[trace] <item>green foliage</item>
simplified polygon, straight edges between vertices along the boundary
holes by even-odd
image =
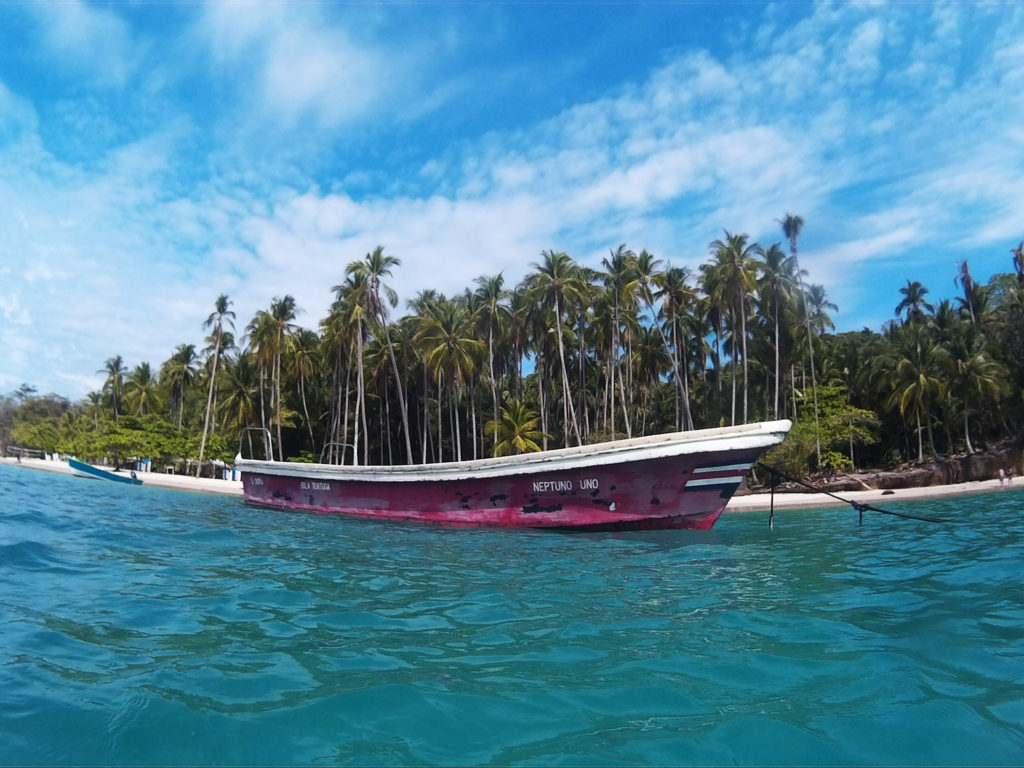
[[[538,428],[539,414],[517,400],[511,400],[506,407],[502,407],[500,420],[490,420],[486,426],[487,434],[498,437],[494,452],[495,456],[536,452],[542,450],[538,442],[544,435]]]
[[[845,387],[832,385],[818,387],[818,419],[815,425],[813,402],[808,394],[799,398],[800,416],[783,443],[765,455],[765,463],[775,465],[793,475],[805,475],[814,469],[839,469],[853,467],[852,459],[840,452],[844,447],[848,450],[851,442],[855,445],[874,445],[878,440],[877,430],[878,418],[874,412],[852,406],[848,401]],[[824,451],[820,466],[816,466],[817,445],[819,440]]]
[[[852,462],[850,458],[836,451],[829,451],[823,455],[820,466],[826,470],[839,470],[852,468]]]

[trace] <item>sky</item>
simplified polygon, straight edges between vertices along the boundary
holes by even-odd
[[[389,0],[353,2],[0,0],[0,394],[26,384],[77,400],[102,386],[104,361],[119,354],[129,369],[144,361],[157,368],[182,342],[204,347],[203,323],[222,292],[231,299],[239,337],[254,314],[288,293],[296,298],[299,324],[316,330],[348,265],[379,246],[402,261],[387,282],[399,293],[398,317],[421,289],[457,295],[483,275],[501,274],[514,286],[550,248],[594,268],[620,243],[695,271],[708,257],[710,243],[728,230],[767,245],[784,240],[777,220],[791,212],[805,219],[799,258],[810,282],[826,286],[837,331],[878,329],[892,317],[907,279],[921,280],[933,301],[957,295],[957,263],[967,260],[977,282],[1011,269],[1010,250],[1024,239],[1024,3],[1007,2],[746,2]]]

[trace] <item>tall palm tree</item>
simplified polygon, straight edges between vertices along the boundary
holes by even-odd
[[[317,451],[312,422],[310,418],[307,402],[306,385],[318,367],[319,359],[318,353],[320,341],[316,333],[307,329],[298,329],[290,338],[290,372],[297,382],[304,416],[310,441],[311,449],[315,455]]]
[[[952,381],[962,399],[963,413],[963,426],[965,442],[968,453],[974,452],[970,434],[969,416],[971,412],[979,410],[979,406],[987,401],[994,402],[1009,389],[1006,369],[999,363],[991,359],[986,352],[980,349],[974,349],[967,355],[956,358],[953,362]]]
[[[716,272],[716,283],[730,314],[733,340],[733,391],[732,424],[736,422],[735,392],[737,352],[741,352],[743,361],[743,423],[748,422],[748,396],[749,386],[746,325],[748,297],[756,288],[756,269],[753,255],[756,251],[756,244],[749,244],[747,234],[733,234],[725,230],[725,240],[717,239],[710,244],[713,258],[711,269]],[[739,335],[740,350],[736,349],[735,339]]]
[[[188,344],[180,344],[170,358],[163,365],[161,369],[161,379],[166,382],[170,392],[171,414],[176,404],[178,413],[177,420],[177,427],[182,427],[186,393],[196,374],[197,357],[194,345]]]
[[[357,377],[356,384],[356,399],[353,423],[353,436],[354,453],[357,453],[360,442],[360,427],[362,428],[363,464],[368,463],[369,451],[366,409],[366,397],[364,355],[363,349],[366,336],[367,306],[366,294],[368,287],[366,275],[360,270],[348,271],[344,282],[332,288],[337,298],[331,312],[338,316],[337,323],[344,333],[350,334],[354,342]]]
[[[111,397],[115,422],[118,423],[119,407],[119,402],[122,394],[124,374],[128,372],[120,355],[116,355],[106,361],[103,368],[96,373],[106,373],[107,377],[103,385],[103,392],[109,392]]]
[[[686,336],[682,329],[682,325],[686,317],[691,314],[696,304],[697,296],[695,290],[688,284],[689,274],[685,268],[668,265],[665,271],[655,274],[651,280],[656,289],[653,297],[661,302],[661,317],[667,322],[670,332],[670,347],[675,371],[681,371],[681,381],[677,380],[676,398],[677,402],[677,414],[682,417],[681,423],[677,415],[677,429],[693,429],[694,425],[689,402],[688,362]]]
[[[492,397],[492,420],[498,421],[499,401],[497,383],[494,366],[495,334],[500,330],[509,314],[507,303],[508,293],[504,288],[504,278],[502,273],[491,276],[483,276],[476,278],[477,289],[476,295],[480,303],[480,315],[487,328],[488,367],[489,381]],[[499,436],[495,433],[495,442]]]
[[[92,419],[93,427],[94,431],[98,430],[98,424],[99,416],[102,410],[102,393],[94,391],[87,394],[87,400],[88,404],[87,409],[88,414]]]
[[[604,282],[611,314],[611,352],[608,365],[611,393],[611,435],[614,440],[615,432],[615,390],[618,383],[627,437],[631,437],[632,428],[621,364],[621,340],[623,321],[623,315],[630,311],[635,300],[638,283],[635,277],[634,263],[635,255],[621,243],[615,250],[610,250],[609,257],[602,260]]]
[[[282,298],[273,298],[269,313],[275,330],[274,353],[274,370],[276,418],[276,424],[278,444],[278,460],[283,461],[283,452],[281,404],[282,353],[284,349],[286,336],[290,336],[296,327],[292,322],[296,317],[297,310],[295,299],[290,295],[286,295]]]
[[[458,411],[458,402],[461,395],[462,384],[471,376],[484,352],[485,344],[476,338],[473,319],[464,302],[453,300],[444,300],[428,306],[428,312],[417,335],[417,343],[423,351],[424,363],[437,380],[448,384],[450,412],[453,424],[453,449],[456,460],[461,459],[461,429]],[[442,397],[439,389],[438,398],[439,419],[438,423],[439,461],[441,457],[441,441],[442,425],[440,415]]]
[[[633,366],[635,370],[635,380],[640,391],[643,395],[641,431],[641,435],[647,434],[647,422],[651,414],[653,396],[663,374],[671,369],[671,358],[664,342],[664,337],[659,324],[652,327],[643,327],[638,331],[633,360]]]
[[[762,311],[766,316],[771,318],[774,334],[774,387],[773,416],[778,419],[779,411],[781,372],[781,358],[780,317],[782,308],[792,296],[795,285],[793,281],[794,261],[792,257],[787,257],[777,242],[766,249],[759,246],[758,253],[761,259],[760,267],[759,290],[761,299]]]
[[[541,251],[542,262],[530,265],[534,271],[527,278],[527,283],[541,305],[548,305],[554,310],[555,330],[562,376],[563,399],[569,413],[569,423],[564,430],[566,447],[569,443],[569,425],[574,430],[578,446],[582,444],[582,438],[571,393],[564,351],[562,317],[567,303],[581,301],[586,292],[578,267],[568,254],[549,250]]]
[[[978,324],[975,314],[974,300],[973,301],[976,285],[970,273],[969,268],[968,261],[957,262],[957,275],[954,279],[954,284],[960,284],[964,292],[964,305],[967,309],[972,323]]]
[[[347,274],[357,274],[365,278],[367,288],[365,296],[369,316],[380,323],[383,330],[395,379],[395,384],[399,402],[407,452],[407,463],[412,465],[413,459],[410,429],[403,382],[398,366],[388,328],[387,311],[381,299],[381,291],[386,296],[391,307],[397,306],[397,294],[391,287],[382,282],[382,278],[391,275],[392,268],[400,266],[402,262],[396,257],[384,254],[382,246],[377,246],[372,252],[367,254],[362,261],[350,263],[346,269]]]
[[[818,338],[828,330],[835,330],[835,324],[826,310],[837,311],[839,307],[827,298],[826,289],[821,284],[812,284],[808,286],[807,302],[810,315],[808,319],[812,327],[816,332]]]
[[[817,393],[817,379],[815,367],[813,344],[813,339],[810,322],[810,315],[807,310],[806,297],[803,281],[803,272],[800,268],[798,256],[798,240],[804,225],[804,220],[798,215],[794,215],[787,212],[780,222],[784,236],[788,240],[798,280],[807,336],[809,363],[811,375],[815,422],[816,453],[819,465],[821,458],[821,451]]]
[[[1021,241],[1015,248],[1011,249],[1013,267],[1016,272],[1018,283],[1024,287],[1024,241]]]
[[[932,312],[935,308],[924,298],[928,291],[919,281],[912,281],[908,279],[906,286],[900,288],[899,292],[904,296],[894,310],[897,317],[906,312],[904,323],[922,323],[926,320],[925,310]]]
[[[230,308],[231,302],[226,294],[220,294],[216,300],[214,310],[203,324],[204,329],[212,329],[212,334],[214,341],[214,349],[212,355],[212,365],[199,456],[196,471],[197,478],[200,474],[205,451],[206,438],[208,433],[218,366],[221,354],[224,330],[226,324],[232,331],[235,314]]]
[[[912,413],[916,422],[918,441],[918,461],[923,463],[923,439],[922,416],[925,418],[933,454],[935,453],[934,442],[932,438],[930,405],[937,398],[942,396],[947,388],[943,370],[948,366],[948,355],[945,350],[933,344],[922,324],[910,323],[895,331],[895,345],[889,358],[883,362],[883,375],[887,377],[891,392],[888,404],[897,405],[902,416]]]
[[[142,362],[132,370],[127,379],[125,387],[125,400],[135,411],[136,415],[141,416],[145,415],[157,397],[157,380],[148,362]]]
[[[637,281],[639,295],[643,298],[653,322],[653,326],[657,331],[673,374],[674,388],[677,393],[685,389],[677,360],[672,347],[661,325],[658,321],[658,314],[654,309],[655,290],[663,273],[657,271],[658,265],[662,262],[644,249],[634,259],[634,269]]]
[[[223,396],[220,400],[219,409],[223,422],[238,431],[258,423],[256,418],[259,407],[260,374],[254,353],[240,352],[236,358],[226,357],[223,371],[225,380]]]

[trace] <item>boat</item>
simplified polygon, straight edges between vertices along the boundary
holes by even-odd
[[[111,480],[116,482],[125,483],[133,485],[142,485],[143,481],[137,478],[135,471],[131,471],[129,476],[122,475],[93,466],[89,464],[70,457],[68,457],[67,462],[74,475],[87,478]]]
[[[363,466],[322,463],[302,463],[243,457],[244,433],[235,463],[242,473],[244,502],[261,507],[460,527],[545,528],[585,530],[711,529],[757,458],[766,450],[782,441],[792,424],[787,420],[768,422],[650,436],[520,455],[424,465]],[[263,436],[255,445],[272,458],[270,433],[255,427]]]

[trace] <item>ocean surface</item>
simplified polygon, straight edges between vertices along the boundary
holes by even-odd
[[[0,465],[0,765],[666,765],[685,764],[1020,765],[1024,758],[1024,489],[890,507],[950,519],[944,526],[868,513],[861,527],[852,509],[779,511],[772,531],[765,513],[726,514],[713,531],[594,534],[442,529],[249,508],[237,499],[106,483]]]

